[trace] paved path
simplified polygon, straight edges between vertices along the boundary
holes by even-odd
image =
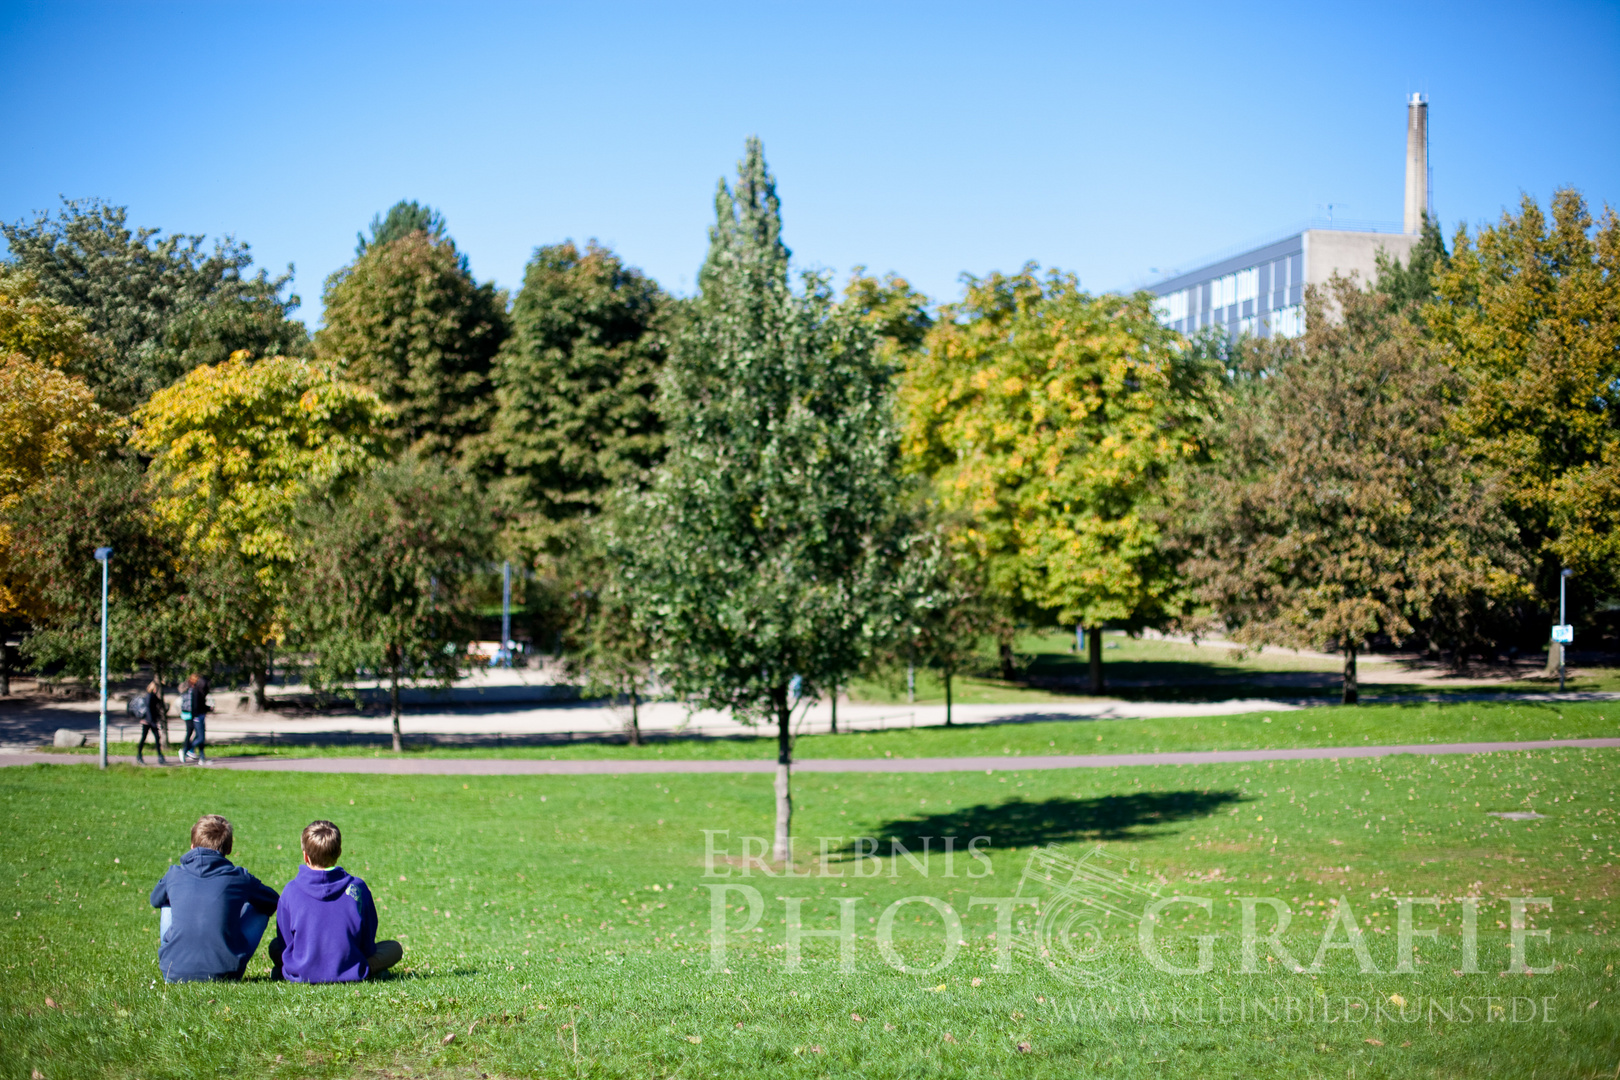
[[[1382,757],[1394,755],[1457,755],[1549,749],[1620,748],[1620,737],[1554,740],[1170,752],[1124,754],[917,758],[804,759],[794,764],[797,772],[832,773],[931,773],[961,771],[1016,771],[1133,766],[1190,765],[1267,761]],[[551,760],[472,758],[391,758],[339,757],[306,759],[237,757],[215,759],[206,767],[224,771],[304,772],[406,775],[560,775],[681,773],[772,773],[776,766],[771,760]],[[0,753],[0,766],[46,763],[95,764],[95,756],[34,753]],[[133,758],[121,757],[112,761],[133,764]]]

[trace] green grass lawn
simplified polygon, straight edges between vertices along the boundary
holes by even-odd
[[[1620,736],[1620,702],[1570,703],[1483,703],[1340,706],[1222,716],[1110,720],[1033,719],[1023,722],[800,736],[795,751],[800,758],[843,758],[1115,753],[1472,741],[1507,741]],[[645,747],[633,748],[608,739],[557,745],[482,745],[469,749],[417,743],[407,747],[407,756],[446,757],[685,759],[775,759],[775,737],[655,739]],[[287,756],[390,756],[385,742],[335,745],[218,743],[208,749],[213,756],[245,754]],[[134,743],[112,743],[112,754],[134,754]],[[97,752],[87,746],[70,752],[82,755]]]
[[[803,878],[768,877],[742,863],[743,837],[770,835],[770,776],[496,777],[317,776],[39,766],[0,771],[0,1077],[393,1076],[697,1077],[720,1076],[1217,1076],[1450,1077],[1613,1076],[1620,1050],[1614,991],[1616,752],[1573,749],[1497,755],[1060,771],[800,777],[795,789]],[[222,812],[236,824],[236,859],[277,887],[295,870],[298,831],[313,817],[332,817],[346,830],[343,864],[372,883],[384,928],[408,949],[398,974],[356,987],[270,984],[261,955],[242,984],[164,985],[156,968],[156,918],[145,899],[202,812]],[[1101,985],[1081,985],[1020,952],[998,972],[994,911],[969,899],[1014,895],[1033,848],[1052,846],[1073,857],[1100,843],[1109,856],[1137,862],[1125,882],[1210,900],[1211,912],[1175,906],[1160,932],[1173,963],[1192,964],[1195,934],[1217,935],[1207,974],[1166,975],[1140,960],[1133,924],[1112,918],[1099,925]],[[1283,946],[1310,965],[1337,897],[1349,901],[1377,972],[1363,972],[1350,949],[1329,950],[1320,973],[1292,973],[1262,939],[1253,974],[1240,971],[1241,896],[1279,897],[1294,915]],[[933,895],[960,914],[962,947],[951,965],[931,974],[897,972],[876,947],[877,920],[894,900]],[[759,933],[732,934],[724,973],[708,970],[711,884],[754,886],[764,905]],[[836,940],[808,940],[801,972],[786,972],[784,897],[802,897],[807,928],[836,928],[837,900],[854,900],[854,971],[840,972]],[[942,915],[912,903],[892,926],[897,959],[921,968],[941,954]],[[849,838],[865,835],[922,848],[922,837],[957,836],[953,877],[946,877],[937,839],[926,872],[904,859],[852,862]],[[1508,896],[1550,897],[1553,907],[1532,910],[1529,962],[1554,972],[1508,976]],[[1421,907],[1416,972],[1394,974],[1397,895],[1448,897],[1442,908]],[[1464,973],[1459,933],[1460,895],[1479,895],[1479,974]],[[731,876],[706,877],[704,829],[726,830],[714,868]],[[988,836],[989,863],[962,856],[970,836]],[[1487,812],[1529,809],[1544,819],[1509,823]],[[834,857],[817,862],[822,835]]]

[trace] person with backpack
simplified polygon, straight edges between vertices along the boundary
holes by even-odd
[[[143,752],[148,733],[152,736],[160,765],[166,765],[163,748],[167,713],[160,682],[154,678],[148,685],[145,691],[133,695],[128,701],[128,713],[140,723],[140,735],[136,751],[137,763],[144,764]]]
[[[186,731],[182,752],[182,763],[205,764],[205,726],[208,708],[207,699],[209,684],[206,677],[198,673],[191,673],[180,692],[180,708]]]

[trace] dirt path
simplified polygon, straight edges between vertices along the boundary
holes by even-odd
[[[1620,748],[1620,737],[1512,742],[1486,742],[1119,754],[928,758],[808,759],[795,763],[795,771],[821,773],[931,773],[961,771],[1017,771],[1134,766],[1189,765],[1297,760],[1384,757],[1394,755],[1459,755],[1549,749]],[[565,775],[687,773],[774,773],[775,763],[769,760],[538,760],[534,759],[343,757],[301,759],[237,757],[214,759],[205,768],[227,771],[304,772],[406,775]],[[0,753],[0,767],[41,763],[95,764],[95,756],[33,753]],[[117,757],[114,762],[134,764],[133,758]]]

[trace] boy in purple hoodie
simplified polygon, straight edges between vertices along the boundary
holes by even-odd
[[[375,941],[379,917],[366,883],[335,865],[341,853],[341,833],[331,821],[316,820],[302,833],[303,866],[285,888],[277,914],[277,934],[268,951],[273,966],[272,977],[306,983],[358,981],[379,973],[398,963],[404,952],[398,941]]]

